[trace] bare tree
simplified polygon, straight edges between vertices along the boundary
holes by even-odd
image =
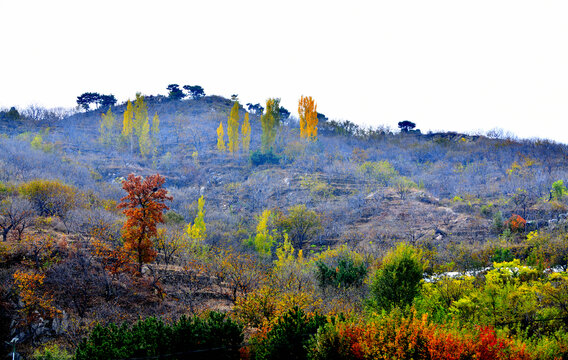
[[[23,233],[23,232],[34,216],[33,206],[28,200],[16,197],[12,197],[4,200],[0,203],[0,228],[2,232],[3,241],[6,241],[8,235],[11,230],[18,230],[19,234]]]

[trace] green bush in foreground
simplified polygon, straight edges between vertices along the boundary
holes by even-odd
[[[371,282],[371,301],[374,307],[388,311],[395,307],[399,307],[403,308],[411,304],[416,296],[420,293],[421,283],[425,266],[422,257],[422,252],[418,249],[410,245],[401,242],[397,247],[386,256],[381,267],[373,276]]]
[[[362,285],[367,273],[367,265],[364,263],[356,264],[353,259],[345,256],[338,258],[337,267],[329,266],[322,261],[317,261],[316,264],[317,269],[316,272],[316,277],[319,283],[320,287],[325,288],[323,287],[331,286],[337,288],[357,287]]]
[[[36,350],[31,357],[35,360],[70,360],[72,357],[72,355],[68,353],[65,349],[61,348],[57,344],[47,345],[40,350]]]
[[[84,339],[78,346],[75,357],[76,360],[100,360],[139,357],[174,355],[166,357],[170,359],[199,358],[239,359],[239,348],[243,338],[241,326],[221,313],[211,312],[206,318],[190,317],[192,318],[183,317],[178,321],[170,325],[166,324],[161,320],[154,318],[139,321],[131,327],[125,324],[119,326],[112,324],[105,326],[97,325],[88,338]]]
[[[326,317],[318,314],[306,314],[300,308],[295,307],[279,318],[276,324],[265,334],[255,337],[252,342],[251,353],[251,358],[255,360],[276,360],[281,359],[283,360],[306,359],[307,355],[307,350],[306,346],[312,337],[317,333],[318,329],[327,323]]]

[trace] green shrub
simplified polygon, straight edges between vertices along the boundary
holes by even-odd
[[[165,213],[163,217],[164,219],[164,223],[168,224],[169,225],[176,225],[185,224],[185,220],[183,216],[172,210],[170,210]]]
[[[395,249],[387,254],[380,269],[374,274],[371,284],[371,302],[374,307],[388,311],[394,307],[399,307],[403,308],[411,304],[420,291],[420,285],[426,264],[423,263],[422,252],[418,249],[410,245],[403,243],[399,243]]]
[[[492,230],[497,233],[501,233],[503,231],[504,225],[504,220],[501,211],[498,211],[493,215]]]
[[[333,192],[334,188],[327,183],[318,179],[318,178],[314,176],[307,175],[300,177],[300,186],[305,189],[308,189],[313,200],[329,199],[334,197]]]
[[[384,186],[388,186],[393,179],[399,175],[398,171],[386,160],[382,161],[376,162],[366,162],[359,166],[359,171],[366,176],[376,181],[380,184]]]
[[[60,348],[57,344],[53,344],[44,346],[41,350],[37,350],[33,352],[32,358],[36,360],[70,360],[73,356],[64,349]]]
[[[492,216],[494,207],[492,203],[487,203],[489,204],[483,205],[481,206],[480,211],[483,216],[487,217]]]
[[[138,357],[158,357],[178,353],[189,354],[179,357],[184,358],[191,354],[191,358],[208,357],[231,359],[239,359],[239,348],[243,338],[241,326],[221,313],[212,312],[204,319],[196,317],[189,318],[183,317],[171,326],[154,317],[139,321],[130,328],[125,323],[120,326],[113,324],[106,326],[97,325],[88,338],[84,339],[78,346],[75,357],[76,360],[91,360],[116,359]],[[211,351],[198,351],[206,349],[216,349]]]
[[[4,183],[0,181],[0,198],[5,196],[9,194],[9,190],[10,190],[8,186]]]
[[[504,249],[500,247],[494,250],[492,258],[492,261],[500,263],[501,262],[509,262],[514,260],[514,257],[509,248],[505,249]]]
[[[320,327],[324,326],[327,322],[326,318],[318,314],[305,314],[300,308],[296,307],[278,319],[277,323],[270,329],[266,335],[257,337],[252,340],[251,355],[253,360],[271,360],[306,359],[307,353],[306,346],[309,342],[311,337],[315,335]]]
[[[338,324],[328,323],[320,328],[317,333],[308,344],[308,359],[313,360],[349,360],[354,359],[352,348],[350,343],[353,338],[346,336],[338,330]]]
[[[268,153],[263,153],[259,151],[256,151],[251,154],[250,159],[253,166],[256,166],[264,164],[278,164],[280,161],[280,157],[273,153],[272,149],[267,152]]]
[[[364,262],[358,265],[351,258],[343,256],[339,258],[336,267],[329,266],[321,261],[316,261],[316,277],[319,283],[320,287],[324,287],[331,286],[337,288],[345,288],[355,286],[361,286],[367,274],[367,266]]]
[[[568,190],[565,186],[563,182],[563,180],[558,180],[552,184],[552,188],[550,192],[551,196],[554,200],[561,201],[563,197],[567,194],[568,194]]]

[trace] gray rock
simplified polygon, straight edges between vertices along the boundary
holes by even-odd
[[[53,319],[51,327],[53,332],[57,335],[60,335],[66,333],[70,325],[69,314],[64,311],[63,312],[60,316]]]
[[[143,265],[145,266],[142,266],[141,272],[143,275],[151,272],[151,270],[147,265]]]
[[[525,227],[526,231],[533,231],[538,229],[536,221],[531,221],[533,220],[525,222],[527,223]]]

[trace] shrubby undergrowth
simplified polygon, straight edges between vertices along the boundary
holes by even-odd
[[[142,357],[194,351],[191,356],[239,358],[358,359],[402,358],[429,359],[563,359],[568,352],[567,289],[568,246],[566,242],[568,204],[566,146],[545,141],[520,141],[495,134],[489,137],[450,133],[395,132],[387,128],[365,129],[351,123],[326,120],[312,110],[309,131],[298,131],[295,119],[278,122],[278,99],[270,99],[270,114],[250,113],[250,148],[240,152],[235,133],[243,109],[238,102],[211,96],[186,100],[138,94],[129,118],[126,104],[112,105],[101,119],[100,110],[81,112],[49,124],[39,120],[22,134],[0,139],[0,229],[4,236],[0,245],[0,311],[2,340],[18,333],[20,351],[46,358],[75,353],[76,358]],[[130,172],[165,180],[158,185],[130,186]],[[231,123],[229,153],[220,150],[216,129]],[[148,200],[158,193],[165,196],[169,212]],[[141,121],[124,131],[122,119]],[[11,110],[0,115],[13,120],[17,114]],[[223,309],[224,315],[206,312],[209,308]],[[130,205],[118,204],[128,194]],[[264,127],[271,136],[261,136]],[[27,122],[18,118],[19,127]]]

